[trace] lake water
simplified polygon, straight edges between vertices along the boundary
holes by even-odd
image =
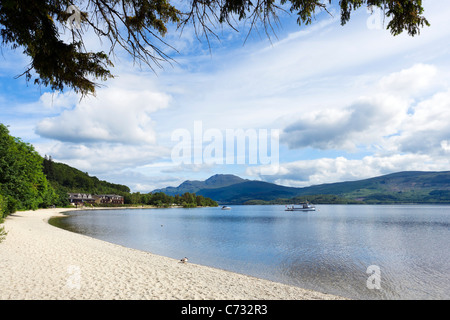
[[[219,208],[96,210],[71,212],[68,217],[59,220],[58,224],[67,229],[110,242],[178,259],[187,256],[191,263],[206,265],[310,289],[356,299],[450,299],[450,206],[428,205],[395,205],[391,206],[341,205],[318,205],[316,212],[285,212],[285,206],[234,206],[228,212]]]

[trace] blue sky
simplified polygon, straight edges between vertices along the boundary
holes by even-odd
[[[405,34],[393,38],[382,26],[376,15],[370,15],[365,8],[356,11],[347,25],[341,27],[338,14],[319,13],[311,26],[295,25],[295,16],[282,15],[275,34],[269,40],[262,31],[252,33],[245,44],[246,31],[238,33],[227,29],[217,30],[222,41],[212,40],[210,51],[204,40],[199,42],[192,28],[186,28],[181,36],[171,29],[165,39],[179,50],[170,52],[176,63],[157,70],[156,74],[144,67],[135,66],[128,56],[118,50],[113,72],[117,77],[104,83],[95,96],[80,100],[74,92],[55,93],[13,77],[23,72],[29,61],[19,50],[13,51],[3,48],[0,60],[0,122],[9,125],[11,133],[34,145],[37,151],[108,181],[126,184],[134,191],[147,192],[159,187],[174,186],[188,179],[205,179],[216,173],[232,173],[242,177],[299,187],[322,183],[360,179],[405,170],[450,170],[450,78],[450,21],[450,6],[440,1],[424,1],[425,15],[432,24],[414,38]],[[226,134],[226,130],[279,130],[279,163],[275,168],[261,163],[249,164],[175,163],[171,154],[177,144],[171,137],[180,128],[194,135],[195,122],[201,122],[204,131]],[[102,45],[87,31],[86,41],[89,48],[98,49]]]

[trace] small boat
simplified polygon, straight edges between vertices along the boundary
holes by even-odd
[[[297,206],[293,205],[286,206],[285,212],[286,211],[314,211],[316,210],[315,206],[307,202],[303,203],[301,203]]]
[[[226,206],[222,206],[221,210],[231,210],[231,207]]]

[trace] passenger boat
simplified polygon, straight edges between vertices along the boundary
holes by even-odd
[[[298,204],[300,205],[287,205],[285,211],[314,211],[316,210],[315,206],[307,202],[303,203]]]

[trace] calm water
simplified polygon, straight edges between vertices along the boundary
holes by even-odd
[[[69,217],[61,219],[61,226],[73,231],[118,244],[178,259],[187,256],[190,262],[233,271],[311,289],[357,299],[450,299],[450,206],[423,205],[368,206],[318,205],[316,213],[284,212],[284,206],[233,206],[229,212],[216,208],[174,209],[95,210],[70,213]],[[373,275],[367,272],[368,266],[377,266],[380,272]],[[376,288],[368,289],[367,282],[369,277]]]

